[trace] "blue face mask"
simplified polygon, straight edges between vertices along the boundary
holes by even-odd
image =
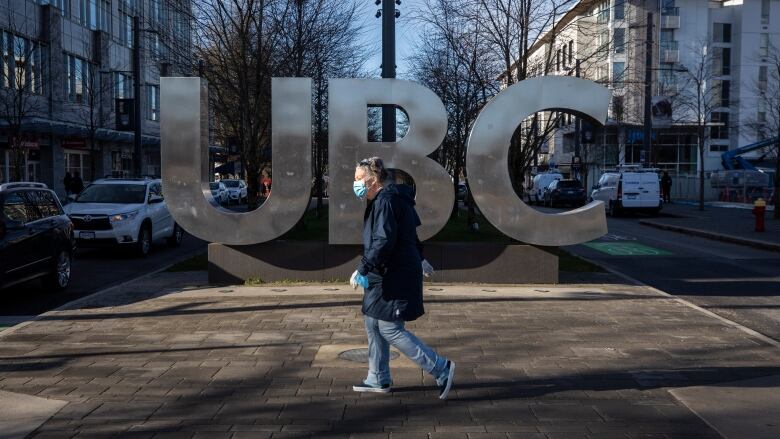
[[[360,180],[361,181],[355,181],[353,184],[353,191],[358,198],[362,199],[366,196],[367,190],[366,186],[364,181]]]

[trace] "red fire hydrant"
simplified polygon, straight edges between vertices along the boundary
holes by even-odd
[[[755,216],[755,232],[765,232],[765,219],[764,217],[766,209],[766,203],[762,198],[758,198],[754,203],[754,207],[752,212]]]

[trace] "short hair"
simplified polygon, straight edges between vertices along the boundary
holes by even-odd
[[[378,182],[383,183],[387,178],[388,174],[387,170],[384,166],[382,158],[377,157],[366,158],[362,160],[357,164],[356,168],[360,168],[364,170],[369,176],[375,178]]]

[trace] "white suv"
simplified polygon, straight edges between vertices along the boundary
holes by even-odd
[[[183,230],[175,223],[167,208],[162,191],[161,180],[146,179],[100,179],[87,186],[75,199],[64,208],[74,225],[74,233],[79,247],[91,247],[111,245],[134,246],[139,255],[146,256],[151,249],[152,241],[165,238],[170,246],[179,246],[183,237]]]

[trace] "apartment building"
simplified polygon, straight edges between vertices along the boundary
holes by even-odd
[[[650,164],[679,176],[694,175],[703,165],[705,172],[720,169],[722,152],[754,143],[772,134],[757,128],[768,115],[758,96],[772,79],[772,52],[780,49],[780,0],[743,0],[717,1],[695,0],[583,0],[571,9],[532,47],[531,64],[538,67],[530,72],[534,75],[549,74],[576,75],[600,82],[613,91],[607,125],[603,129],[584,122],[580,132],[581,160],[589,164],[589,181],[595,181],[602,169],[621,164]],[[550,140],[539,156],[540,165],[553,165],[568,173],[575,147],[575,125],[573,116],[562,114]],[[705,155],[703,163],[698,160],[697,114],[691,108],[691,91],[696,89],[694,78],[698,79],[707,97]],[[643,151],[645,77],[649,68],[654,116],[650,151]],[[652,13],[652,63],[647,66],[648,13]]]
[[[80,174],[84,181],[105,176],[126,177],[133,174],[137,161],[143,175],[160,175],[159,132],[160,106],[159,77],[167,75],[190,75],[192,70],[191,47],[192,33],[190,0],[5,0],[0,3],[0,45],[2,56],[0,92],[6,101],[19,97],[23,105],[0,105],[0,182],[11,181],[18,161],[22,170],[21,180],[41,181],[64,194],[63,179],[66,173]],[[21,128],[21,147],[13,150],[11,144],[14,127]],[[134,144],[136,121],[141,127],[141,148],[139,154]],[[137,78],[139,87],[134,87],[134,54],[138,60]],[[134,120],[133,105],[140,105],[140,121]],[[138,35],[134,34],[134,20],[137,16]]]

